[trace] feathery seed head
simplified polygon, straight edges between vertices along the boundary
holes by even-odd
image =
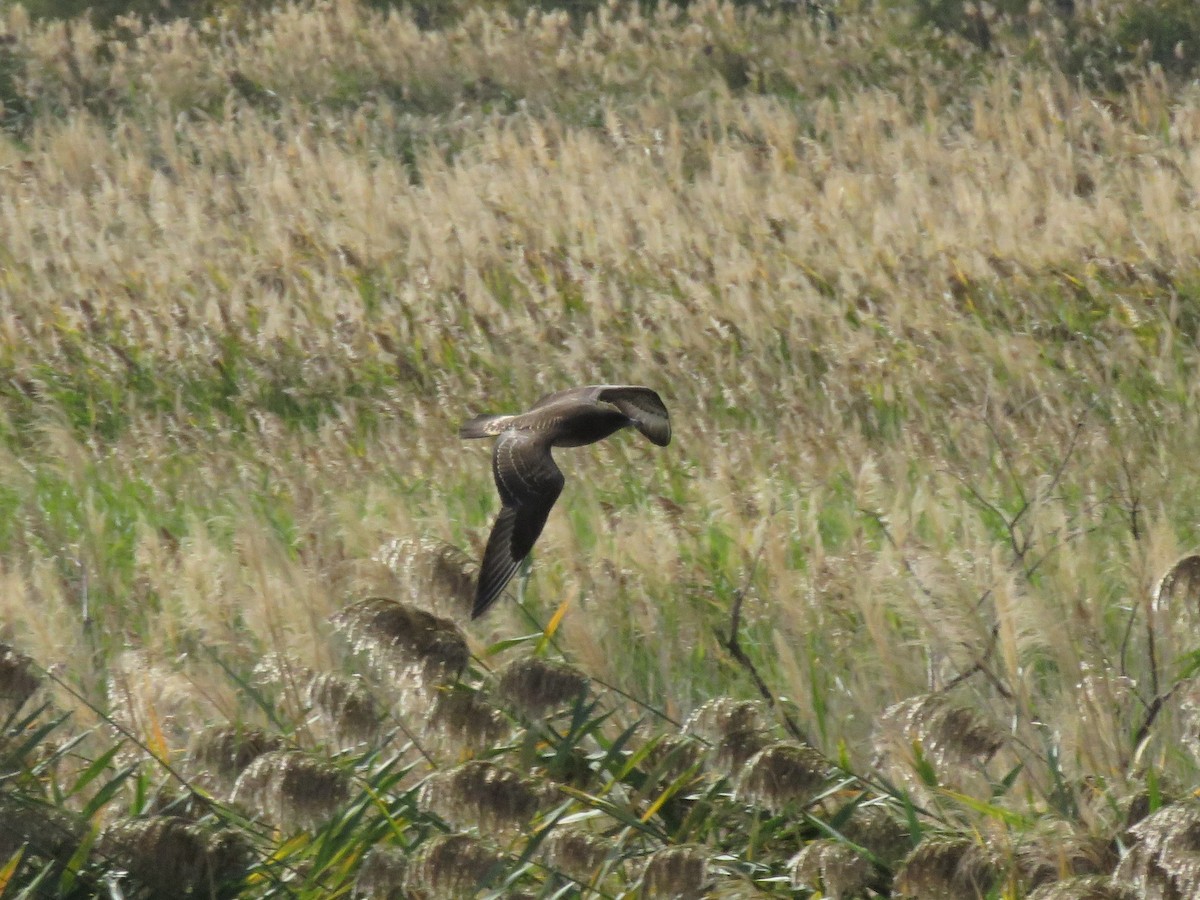
[[[702,848],[690,846],[678,846],[665,848],[655,852],[648,859],[642,881],[642,890],[646,897],[677,898],[681,900],[703,896],[707,879],[707,858]]]
[[[511,770],[499,767],[487,761],[472,760],[446,772],[431,777],[423,787],[421,795],[422,803],[448,821],[461,827],[475,825],[484,831],[514,832],[523,829],[538,812],[545,798],[545,791],[535,782]]]
[[[117,861],[127,870],[132,881],[151,896],[208,897],[223,885],[227,888],[244,874],[251,860],[250,847],[241,834],[229,829],[210,831],[173,815],[116,821],[107,827],[97,841],[97,850],[103,857]]]
[[[981,846],[972,840],[932,836],[922,841],[905,859],[896,875],[894,885],[900,896],[922,900],[933,897],[974,897],[987,895],[997,880],[997,872]]]
[[[696,734],[715,744],[730,734],[765,730],[765,724],[762,718],[759,705],[752,701],[740,701],[725,697],[719,697],[702,705],[692,714],[684,725],[683,731]]]
[[[0,721],[16,715],[22,707],[39,687],[41,680],[36,672],[33,660],[4,643],[0,643]]]
[[[467,835],[454,834],[436,837],[424,843],[411,858],[405,882],[406,891],[413,897],[422,900],[452,900],[475,895],[479,889],[501,873],[503,865],[502,858],[476,839]]]
[[[372,900],[405,900],[404,883],[408,867],[408,855],[401,847],[376,845],[365,854],[355,881],[354,896],[368,898]]]
[[[500,675],[496,693],[529,718],[536,718],[576,700],[587,691],[590,683],[589,679],[575,668],[564,663],[550,661],[534,657],[513,660]]]
[[[422,543],[422,568],[426,583],[440,601],[443,597],[453,609],[470,610],[474,603],[476,563],[458,548],[443,542]]]
[[[480,698],[476,691],[449,685],[438,689],[426,722],[427,730],[463,744],[467,750],[478,751],[494,747],[511,732],[509,724],[501,712]]]
[[[1121,861],[1114,876],[1118,881],[1137,887],[1145,896],[1182,898],[1200,896],[1200,800],[1189,800],[1172,804],[1148,816],[1130,829],[1131,836],[1138,842]]]
[[[447,606],[452,611],[467,613],[471,610],[474,600],[476,565],[472,559],[456,547],[445,542],[426,538],[418,539],[392,539],[380,548],[374,556],[375,560],[386,566],[404,582],[414,603],[430,605],[436,610]]]
[[[724,696],[708,702],[696,710],[684,725],[684,732],[698,735],[716,745],[716,765],[728,773],[737,773],[747,761],[772,743],[761,714],[759,705],[749,701],[737,701]]]
[[[646,768],[652,771],[660,769],[669,780],[673,780],[698,764],[704,757],[706,749],[701,742],[690,734],[665,734],[656,740],[646,756]]]
[[[590,881],[606,860],[611,843],[589,833],[568,827],[557,827],[546,840],[544,854],[549,866],[560,870],[572,878],[585,883]]]
[[[370,662],[388,676],[396,678],[412,677],[423,685],[434,685],[455,680],[469,659],[469,651],[463,634],[453,621],[438,617],[415,607],[385,598],[375,597],[350,605],[334,615],[332,621],[337,628],[346,634],[355,650],[363,653]]]
[[[1152,597],[1153,606],[1156,612],[1171,614],[1177,617],[1189,617],[1194,619],[1200,615],[1200,554],[1188,554],[1177,561],[1163,576],[1155,587]]]
[[[364,742],[371,743],[378,735],[382,714],[374,699],[360,680],[332,672],[316,673],[306,686],[305,699],[309,707],[315,711],[326,726],[339,740],[353,745]]]
[[[738,789],[738,796],[745,801],[761,804],[775,813],[791,803],[805,803],[827,782],[830,767],[828,761],[814,748],[801,744],[784,742],[771,745],[762,750],[748,761],[742,773]]]
[[[797,890],[820,891],[822,895],[835,900],[860,896],[875,880],[876,874],[870,862],[842,842],[820,838],[807,844],[791,861],[790,875],[792,887]]]
[[[1025,883],[1034,887],[1055,882],[1065,875],[1085,876],[1112,872],[1118,862],[1111,837],[1085,833],[1072,823],[1061,819],[1044,819],[1038,821],[1033,828],[1019,836],[1015,854],[1017,864]]]
[[[208,776],[226,787],[231,787],[239,774],[256,758],[268,752],[280,749],[283,745],[282,737],[270,735],[260,729],[234,724],[224,724],[206,727],[195,734],[190,743],[188,754],[194,768],[204,770]]]
[[[8,859],[25,845],[29,854],[55,859],[65,864],[78,848],[85,833],[84,824],[59,808],[36,801],[18,792],[0,791],[0,854],[0,858]]]
[[[1005,736],[973,710],[953,703],[942,694],[927,694],[909,698],[890,707],[883,713],[876,729],[875,742],[876,751],[891,764],[911,764],[913,744],[919,745],[924,756],[937,768],[939,776],[952,776],[986,763],[1007,743]]]
[[[350,787],[347,775],[328,762],[295,750],[270,751],[254,759],[239,776],[233,790],[231,800],[259,813],[278,826],[316,827],[349,799]]]
[[[882,805],[865,805],[857,808],[842,828],[842,833],[851,841],[868,850],[883,862],[889,864],[896,862],[912,849],[912,836],[908,825],[896,819]]]
[[[1107,876],[1091,875],[1092,876],[1072,877],[1044,885],[1032,891],[1028,896],[1028,900],[1146,900],[1146,896],[1132,887]]]

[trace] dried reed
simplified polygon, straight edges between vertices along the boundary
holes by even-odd
[[[506,666],[499,676],[496,691],[498,695],[527,717],[537,718],[582,698],[588,689],[590,681],[586,676],[570,665],[534,657],[515,660]]]
[[[345,774],[327,761],[295,750],[276,750],[258,756],[239,774],[230,800],[255,812],[279,827],[291,829],[318,827],[350,798],[350,782]]]

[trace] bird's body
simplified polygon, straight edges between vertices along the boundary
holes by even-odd
[[[493,454],[493,474],[503,505],[486,546],[479,576],[472,618],[477,617],[493,604],[531,549],[564,485],[564,477],[552,458],[551,447],[576,447],[596,442],[627,426],[634,426],[658,446],[667,446],[671,437],[668,412],[657,393],[649,388],[623,385],[593,385],[551,393],[540,400],[527,412],[514,415],[480,415],[464,424],[459,433],[464,438],[498,437]]]

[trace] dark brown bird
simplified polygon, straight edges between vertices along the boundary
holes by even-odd
[[[575,447],[594,443],[627,426],[633,426],[660,447],[669,444],[671,435],[668,411],[657,393],[648,387],[617,385],[591,385],[552,393],[542,398],[527,412],[514,415],[480,415],[467,422],[459,429],[462,438],[498,436],[493,455],[494,478],[503,506],[488,539],[479,574],[472,617],[478,618],[494,603],[536,541],[565,482],[551,455],[551,447]]]

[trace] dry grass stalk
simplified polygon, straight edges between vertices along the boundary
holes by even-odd
[[[355,650],[362,653],[377,668],[388,676],[400,680],[412,679],[420,686],[429,688],[456,679],[469,658],[469,651],[461,631],[453,622],[432,615],[415,607],[377,596],[347,606],[333,617],[334,625],[346,634]]]
[[[433,838],[421,846],[410,860],[405,887],[410,896],[419,900],[454,900],[475,895],[479,889],[503,872],[503,858],[476,839],[466,835],[446,835]]]
[[[426,729],[462,746],[465,750],[477,752],[495,747],[513,732],[512,726],[501,712],[482,699],[477,691],[457,688],[451,684],[438,690],[426,721]]]
[[[939,897],[983,900],[993,888],[997,880],[997,873],[985,850],[976,842],[966,839],[937,837],[925,838],[906,858],[895,876],[894,887],[899,896],[922,900]]]
[[[41,684],[41,678],[37,673],[33,660],[5,643],[0,643],[0,722],[17,714]]]
[[[1068,878],[1041,886],[1029,893],[1028,900],[1147,900],[1146,896],[1133,887],[1102,874]]]
[[[1200,896],[1200,801],[1189,800],[1164,807],[1132,827],[1129,832],[1137,842],[1121,861],[1114,874],[1116,880],[1136,887],[1147,900],[1172,900]]]
[[[305,697],[308,706],[317,713],[321,721],[338,742],[344,745],[355,746],[364,743],[370,744],[378,737],[383,714],[371,694],[359,679],[331,672],[316,673],[306,686]]]
[[[421,791],[421,803],[449,822],[460,827],[477,826],[484,833],[498,832],[508,834],[521,832],[537,814],[547,798],[547,789],[537,782],[486,761],[472,760],[446,772],[431,776]]]
[[[739,780],[737,795],[746,802],[761,804],[776,814],[791,803],[805,803],[828,782],[831,767],[829,761],[815,749],[806,745],[787,742],[770,745],[748,760]]]
[[[586,884],[591,882],[605,862],[612,847],[612,841],[568,826],[556,827],[546,840],[543,854],[548,866],[560,870],[577,881]]]
[[[192,723],[210,721],[220,717],[209,696],[198,690],[192,674],[185,669],[157,661],[155,655],[147,651],[127,651],[111,664],[106,685],[109,714],[115,722],[151,746],[159,746],[165,738],[168,747],[185,747],[193,731]]]
[[[584,674],[568,664],[534,657],[515,660],[506,666],[499,676],[496,691],[499,696],[529,718],[537,718],[582,698],[588,689],[590,681]]]
[[[842,842],[824,839],[810,841],[793,859],[790,872],[791,884],[795,890],[819,891],[832,900],[848,900],[852,897],[861,896],[862,892],[876,880],[876,872],[872,864]]]
[[[708,859],[704,847],[678,846],[658,850],[648,858],[642,880],[642,892],[649,897],[676,898],[680,900],[703,896],[708,876]]]
[[[148,818],[117,821],[107,827],[97,841],[96,852],[103,857],[120,863],[127,871],[132,884],[128,888],[133,896],[160,897],[210,897],[228,894],[230,884],[244,875],[250,862],[250,847],[241,833],[228,829],[213,832],[174,816],[159,816]]]
[[[227,791],[232,789],[239,775],[252,761],[269,752],[281,750],[284,741],[279,735],[271,735],[258,728],[233,723],[221,725],[211,725],[196,732],[189,743],[188,756],[191,769],[199,776],[220,785]]]
[[[261,815],[280,828],[318,827],[350,798],[350,780],[345,774],[327,761],[293,750],[278,750],[258,756],[246,767],[236,781],[230,800]]]
[[[405,900],[404,884],[408,868],[408,853],[398,846],[376,845],[367,852],[360,866],[354,887],[354,896],[379,900]]]

